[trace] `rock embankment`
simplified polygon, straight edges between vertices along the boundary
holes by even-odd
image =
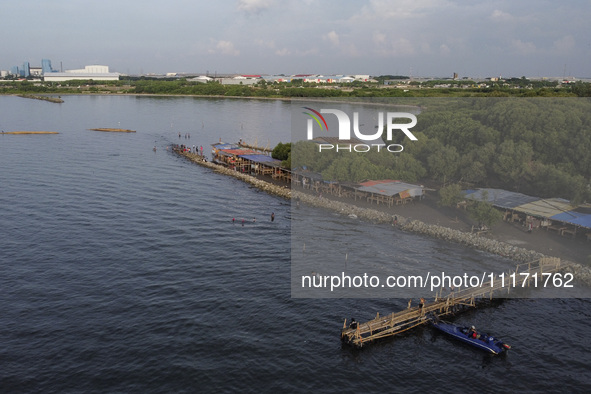
[[[24,98],[34,99],[47,101],[55,103],[62,103],[65,101],[60,98],[53,97],[47,96],[42,96],[27,94],[18,94],[17,96]]]
[[[203,157],[197,154],[189,153],[186,152],[181,154],[196,163],[200,165],[211,169],[218,173],[236,178],[254,186],[270,194],[276,195],[287,199],[291,199],[291,191],[289,187],[285,186],[280,186],[270,183],[247,174],[241,173],[223,166],[208,161],[204,161]]]
[[[198,155],[184,152],[183,155],[200,165],[210,168],[219,173],[237,178],[258,188],[268,193],[288,199],[292,198],[308,205],[331,210],[347,216],[354,215],[358,218],[376,223],[394,223],[394,215],[374,209],[364,208],[351,204],[320,197],[290,189],[285,186],[276,185],[246,174],[241,173],[217,164],[205,161]],[[468,233],[433,224],[429,224],[416,220],[409,220],[397,214],[397,226],[405,231],[416,233],[456,243],[501,256],[506,257],[519,263],[530,262],[545,257],[551,257],[535,251],[522,248],[503,242],[481,236],[474,233]],[[591,269],[570,261],[562,261],[566,271],[573,272],[579,280],[591,285]]]

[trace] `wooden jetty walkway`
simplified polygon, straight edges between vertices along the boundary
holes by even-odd
[[[341,333],[343,343],[360,348],[378,339],[396,335],[429,322],[431,317],[438,317],[454,313],[464,308],[474,308],[479,301],[492,300],[494,296],[498,297],[534,285],[533,277],[536,273],[538,287],[543,281],[543,275],[553,274],[569,265],[562,263],[559,258],[543,258],[533,262],[521,264],[516,267],[515,271],[504,274],[504,280],[501,280],[499,275],[494,276],[493,281],[484,282],[482,286],[465,288],[442,296],[443,289],[440,289],[440,294],[435,296],[434,302],[425,302],[422,308],[418,306],[408,308],[402,311],[382,316],[378,313],[374,319],[364,323],[358,322],[348,325],[345,319]]]

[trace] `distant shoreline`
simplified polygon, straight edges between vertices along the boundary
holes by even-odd
[[[366,101],[358,101],[359,97],[351,98],[343,98],[339,100],[333,98],[303,97],[270,97],[248,96],[203,95],[181,94],[165,94],[143,93],[90,93],[86,92],[82,93],[65,92],[63,93],[47,93],[37,98],[43,100],[45,96],[104,96],[111,97],[124,96],[147,97],[188,97],[201,98],[224,99],[257,100],[264,100],[271,101],[275,100],[284,101],[307,102],[332,103],[342,103],[363,105],[382,106],[386,107],[391,106],[412,108],[416,108],[420,105],[391,103],[383,102],[372,102],[368,100],[401,100],[424,99],[420,97],[368,97]],[[3,94],[9,96],[25,97],[23,95],[17,94]],[[60,97],[61,102],[65,102]],[[426,107],[420,106],[422,108]]]

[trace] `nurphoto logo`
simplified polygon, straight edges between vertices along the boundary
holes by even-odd
[[[395,153],[402,152],[403,148],[402,144],[369,143],[371,141],[375,141],[382,138],[384,127],[386,128],[386,136],[385,141],[392,141],[392,136],[395,131],[401,131],[412,141],[418,140],[409,129],[413,127],[417,124],[417,119],[414,114],[401,112],[386,112],[385,117],[383,112],[378,112],[378,124],[374,133],[369,134],[365,134],[360,130],[359,115],[358,111],[353,113],[353,121],[352,123],[348,114],[343,111],[335,109],[320,109],[320,112],[309,107],[302,107],[310,112],[302,112],[310,117],[307,121],[307,140],[314,140],[314,121],[318,125],[321,131],[325,130],[328,131],[328,126],[326,120],[322,114],[331,114],[336,116],[338,123],[338,136],[339,144],[322,143],[318,145],[319,152],[326,150],[330,150],[356,152],[367,152],[373,149],[379,151],[384,148],[391,152]],[[352,130],[356,140],[368,142],[368,143],[352,143]],[[408,119],[411,121],[406,123],[394,123],[400,119]]]

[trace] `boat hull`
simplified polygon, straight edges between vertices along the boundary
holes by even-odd
[[[456,339],[482,350],[494,354],[499,354],[505,351],[510,347],[498,339],[487,334],[481,335],[477,338],[474,338],[469,335],[469,328],[445,322],[431,322],[432,326],[442,332]]]

